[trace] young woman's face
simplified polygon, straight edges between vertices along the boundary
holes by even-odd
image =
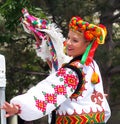
[[[74,57],[81,55],[85,52],[87,45],[88,47],[89,42],[86,42],[84,37],[82,33],[77,33],[71,30],[70,30],[68,34],[68,39],[67,37],[66,44],[67,48],[66,49],[67,55]]]

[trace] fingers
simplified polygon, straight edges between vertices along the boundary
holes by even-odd
[[[11,104],[10,104],[7,102],[6,101],[3,105],[2,107],[1,105],[1,109],[3,109],[7,112],[5,116],[5,117],[9,117],[15,114],[17,110],[16,109],[15,105]]]
[[[6,101],[0,108],[3,109],[7,108],[6,107]]]
[[[13,105],[7,102],[5,102],[6,109],[7,108],[13,108]]]
[[[11,105],[7,102],[5,102],[0,108],[1,109],[5,110],[7,113],[8,109],[7,108]],[[11,116],[10,115],[8,112],[6,115],[5,113],[5,116],[6,118]]]
[[[12,105],[7,102],[5,102],[1,108],[5,110],[7,112],[14,107],[12,106],[14,105]]]
[[[13,115],[8,114],[5,114],[6,119],[7,118]]]
[[[11,104],[7,102],[6,101],[3,105],[3,106],[0,107],[0,108],[5,110],[6,112],[5,118],[6,116],[6,118],[11,116],[14,115],[20,111],[20,109],[19,105],[15,104]]]

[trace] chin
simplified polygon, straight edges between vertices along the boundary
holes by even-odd
[[[66,54],[70,57],[73,55],[70,54]]]

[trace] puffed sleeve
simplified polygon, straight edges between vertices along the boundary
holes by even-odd
[[[102,103],[103,109],[105,113],[105,122],[107,122],[111,115],[111,111],[107,100],[104,93],[103,84],[102,78],[100,72],[99,68],[96,62],[94,61],[95,66],[95,70],[99,75],[100,80],[99,78],[100,81],[101,82],[95,85],[95,90],[99,92],[97,93],[99,93],[103,94],[103,98]],[[99,94],[98,96],[100,97]],[[101,98],[102,98],[102,97],[101,96]]]
[[[70,69],[66,68],[60,68],[58,71],[52,74],[42,81],[40,82],[35,86],[28,90],[25,94],[17,96],[12,99],[11,99],[10,103],[19,104],[19,105],[21,109],[21,113],[18,115],[24,120],[29,121],[38,119],[50,113],[62,103],[69,97],[71,96],[77,87],[77,86],[79,82],[77,75],[77,74]]]

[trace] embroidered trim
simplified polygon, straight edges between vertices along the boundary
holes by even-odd
[[[102,112],[96,112],[98,113],[91,112],[87,114],[82,114],[78,115],[80,114],[66,115],[64,115],[60,116],[62,115],[57,115],[56,118],[56,124],[99,124],[100,122],[100,124],[104,123],[105,116],[104,111]]]
[[[85,89],[86,91],[85,86],[85,82],[86,84],[85,77],[85,73],[81,70],[83,69],[83,65],[81,63],[80,65],[80,60],[77,60],[81,57],[80,56],[74,59],[74,62],[72,59],[71,62],[68,64],[66,64],[62,67],[66,68],[70,68],[77,73],[79,79],[79,83],[75,91],[70,98],[72,99],[72,98],[76,99],[78,96],[82,96],[82,93]]]

